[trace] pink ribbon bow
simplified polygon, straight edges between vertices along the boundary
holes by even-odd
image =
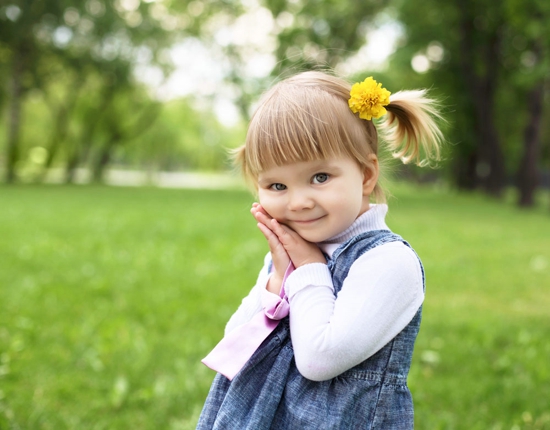
[[[208,367],[222,374],[230,380],[238,373],[261,344],[278,325],[281,320],[289,314],[290,306],[286,295],[284,286],[287,278],[294,270],[294,265],[290,263],[285,273],[279,297],[271,303],[265,306],[263,310],[259,312],[248,322],[237,327],[227,334],[205,358],[200,361]]]

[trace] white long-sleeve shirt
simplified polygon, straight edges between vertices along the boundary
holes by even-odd
[[[370,250],[358,258],[352,265],[336,299],[330,272],[326,264],[314,263],[299,267],[286,279],[285,288],[290,305],[290,328],[297,368],[304,377],[317,381],[331,379],[363,361],[378,351],[407,326],[424,300],[421,268],[418,259],[413,251],[401,242],[390,242]],[[226,325],[226,333],[238,326],[247,322],[268,304],[281,299],[265,289],[269,279],[268,268],[272,257],[268,253],[255,285]],[[344,232],[318,245],[329,257],[343,243],[360,233],[388,228],[385,222],[387,205],[373,205]]]

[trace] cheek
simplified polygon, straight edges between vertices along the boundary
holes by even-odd
[[[276,199],[272,196],[266,193],[262,193],[261,190],[258,194],[259,203],[264,209],[268,214],[274,218],[277,218],[278,213],[277,206],[277,199]]]
[[[341,211],[341,208],[346,208],[345,214],[351,219],[355,219],[359,214],[363,206],[363,196],[362,189],[358,188],[349,189],[338,194],[334,196],[333,203],[333,207],[337,208]],[[341,216],[346,217],[343,212]]]
[[[351,186],[344,189],[339,190],[332,195],[332,200],[335,205],[339,205],[342,207],[353,208],[358,205],[361,205],[363,195],[361,187]]]

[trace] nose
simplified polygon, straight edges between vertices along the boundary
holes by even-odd
[[[306,190],[300,189],[295,189],[288,193],[288,203],[287,205],[289,210],[294,211],[298,211],[306,209],[310,209],[313,208],[315,204],[313,199]]]

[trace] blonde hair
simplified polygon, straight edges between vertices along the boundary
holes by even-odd
[[[406,163],[413,161],[424,166],[430,159],[437,160],[442,136],[435,119],[440,118],[435,101],[427,97],[424,90],[398,92],[392,95],[384,119],[375,126],[375,122],[361,119],[349,109],[348,102],[350,95],[351,85],[343,79],[318,71],[310,71],[301,73],[279,82],[264,94],[250,122],[245,144],[234,151],[235,162],[241,169],[246,179],[252,184],[257,184],[258,175],[267,168],[295,162],[316,160],[334,157],[348,156],[357,162],[362,169],[369,169],[373,167],[370,154],[378,155],[378,132],[395,157]],[[373,192],[376,201],[386,200],[378,183]]]

